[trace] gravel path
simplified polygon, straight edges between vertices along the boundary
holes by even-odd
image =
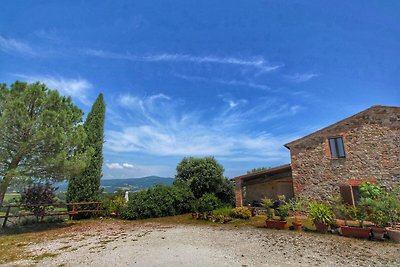
[[[297,266],[400,266],[400,245],[389,242],[375,242],[353,239],[330,235],[322,235],[310,233],[249,228],[238,228],[222,226],[211,227],[194,225],[177,225],[173,226],[151,223],[136,225],[113,223],[100,223],[96,226],[91,226],[76,229],[54,240],[28,246],[27,249],[37,255],[36,260],[13,262],[10,266],[20,265],[55,266],[189,266]]]

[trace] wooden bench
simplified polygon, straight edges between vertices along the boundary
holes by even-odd
[[[96,214],[102,211],[100,208],[101,202],[81,202],[77,203],[67,203],[67,206],[72,206],[72,210],[71,208],[68,212],[70,219],[75,219],[77,215],[87,213],[92,213]],[[96,207],[93,209],[79,209],[78,207],[82,206],[85,205],[93,205]]]

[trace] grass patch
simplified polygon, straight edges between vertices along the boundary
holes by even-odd
[[[222,207],[224,208],[220,208],[216,210],[212,211],[212,215],[215,216],[229,216],[229,215],[232,210],[232,208],[230,207]]]
[[[21,197],[22,196],[18,193],[6,193],[4,197],[4,201],[10,202],[9,201],[14,199],[15,197],[15,200],[19,200]]]

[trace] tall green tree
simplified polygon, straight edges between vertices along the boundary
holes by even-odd
[[[104,138],[105,102],[104,104],[103,94],[99,94],[90,111],[84,124],[84,128],[88,137],[85,142],[85,147],[92,147],[93,151],[93,154],[88,164],[81,174],[70,178],[68,185],[67,198],[68,203],[69,202],[98,201],[100,193],[100,180],[102,176],[103,153],[102,153]]]
[[[188,185],[196,198],[199,198],[206,193],[213,193],[222,201],[226,203],[231,203],[232,199],[234,199],[234,191],[233,184],[223,176],[224,169],[222,165],[217,162],[214,157],[195,158],[193,157],[185,157],[177,166],[177,173],[175,177],[175,184],[184,183]]]
[[[86,134],[81,124],[83,113],[77,106],[73,105],[71,98],[60,96],[56,90],[49,90],[46,85],[38,82],[31,84],[17,81],[8,88],[5,84],[0,84],[0,206],[8,187],[14,182],[26,179],[42,179],[58,181],[80,172],[85,166],[91,152],[83,149]]]

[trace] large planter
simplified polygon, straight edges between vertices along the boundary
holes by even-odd
[[[400,243],[400,228],[395,228],[390,227],[386,228],[387,233],[390,239],[394,241],[395,242],[396,242]]]
[[[350,237],[361,238],[368,239],[370,236],[371,229],[369,228],[352,227],[346,226],[341,226],[341,231],[343,236]]]
[[[373,227],[371,228],[372,236],[373,238],[377,240],[382,240],[384,239],[384,235],[386,231],[386,229],[381,227]]]
[[[320,223],[316,222],[315,224],[317,232],[324,234],[326,234],[328,230],[328,225],[323,223]]]
[[[266,227],[269,228],[282,230],[283,229],[287,229],[288,227],[287,223],[286,221],[274,220],[266,220]]]
[[[302,229],[302,222],[298,221],[293,221],[292,224],[294,228],[294,230],[299,231],[303,230]]]

